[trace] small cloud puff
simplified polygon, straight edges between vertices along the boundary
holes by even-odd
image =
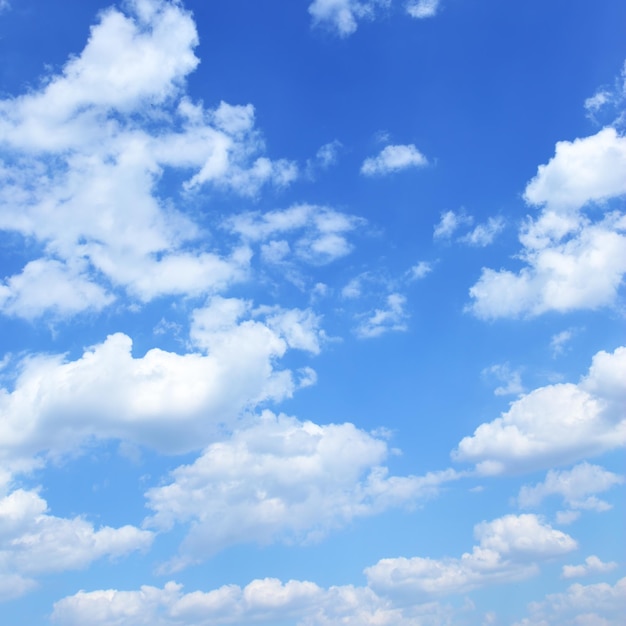
[[[367,176],[386,175],[398,171],[412,167],[423,167],[428,165],[428,159],[412,144],[407,145],[388,145],[375,157],[367,158],[363,163],[361,169],[362,174]]]

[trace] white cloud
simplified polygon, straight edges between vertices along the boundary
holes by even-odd
[[[544,498],[554,495],[560,495],[571,509],[591,509],[601,511],[611,507],[606,503],[597,499],[594,495],[608,490],[615,485],[622,484],[625,479],[621,476],[610,472],[599,466],[584,462],[568,470],[550,470],[543,482],[532,487],[526,486],[522,487],[518,496],[518,502],[520,507],[526,508],[538,506]]]
[[[278,401],[290,396],[299,384],[311,384],[315,377],[310,370],[303,370],[303,378],[300,382],[289,369],[278,369],[276,361],[291,348],[317,353],[323,336],[318,327],[318,318],[307,310],[270,309],[253,314],[249,303],[240,300],[217,298],[192,313],[190,339],[199,350],[184,355],[153,348],[141,357],[132,356],[132,339],[120,333],[109,336],[105,341],[86,350],[81,358],[70,362],[62,356],[36,356],[24,359],[17,369],[19,373],[12,391],[0,389],[0,409],[4,417],[0,427],[0,459],[16,467],[36,453],[62,454],[94,438],[121,438],[168,453],[198,449],[212,441],[246,411],[261,402]]]
[[[178,626],[183,623],[199,626],[263,624],[296,623],[300,626],[328,626],[341,624],[345,626],[436,626],[453,622],[453,611],[434,602],[397,606],[365,587],[335,586],[325,589],[311,582],[292,580],[285,582],[272,578],[254,580],[244,587],[229,584],[207,592],[198,591],[182,594],[182,586],[171,581],[161,589],[144,585],[139,591],[106,590],[89,592],[80,591],[55,603],[51,620],[64,626],[81,626],[86,623],[95,626],[114,624],[118,626]]]
[[[537,174],[527,185],[524,196],[528,204],[546,206],[547,209],[559,212],[577,210],[589,202],[601,202],[610,198],[626,194],[626,181],[622,173],[626,170],[626,137],[619,136],[614,128],[608,127],[591,136],[576,140],[572,142],[564,141],[556,143],[555,156],[545,165],[539,166]]]
[[[462,237],[461,237],[459,241],[475,247],[485,247],[491,244],[497,236],[497,235],[501,233],[505,226],[505,220],[501,217],[490,217],[486,223],[477,225],[474,229]]]
[[[386,298],[386,306],[383,308],[378,308],[366,315],[356,328],[356,332],[359,337],[366,338],[370,338],[377,337],[389,331],[405,331],[407,328],[407,323],[408,315],[405,309],[406,303],[406,297],[398,293],[391,293]]]
[[[544,626],[548,624],[557,624],[565,626],[608,626],[621,623],[626,609],[626,578],[622,578],[614,586],[604,583],[589,585],[573,584],[565,592],[547,595],[544,601],[530,603],[529,608],[530,617],[518,622],[513,626]]]
[[[72,268],[62,262],[52,259],[40,259],[27,263],[20,274],[10,277],[5,284],[0,284],[0,308],[5,314],[31,319],[38,317],[45,310],[57,317],[63,317],[87,310],[99,311],[112,302],[114,297],[99,285],[91,281],[77,268]]]
[[[451,210],[441,213],[441,217],[439,223],[435,226],[433,235],[434,239],[448,239],[462,226],[470,226],[473,222],[473,217],[467,215],[463,212],[457,213]]]
[[[352,34],[357,30],[358,24],[358,20],[363,19],[373,18],[378,7],[384,7],[389,6],[391,0],[313,0],[309,6],[308,10],[312,18],[315,25],[323,24],[327,25],[336,30],[339,35],[344,37]]]
[[[473,301],[468,309],[480,318],[531,316],[554,310],[562,312],[578,309],[594,309],[614,303],[626,272],[626,216],[618,211],[608,212],[595,221],[581,211],[589,204],[602,203],[626,193],[626,183],[622,174],[626,167],[626,138],[619,136],[614,128],[605,128],[595,135],[570,142],[557,142],[555,155],[547,165],[540,166],[537,174],[527,186],[524,197],[529,204],[543,207],[538,218],[529,218],[520,231],[521,252],[519,256],[526,265],[518,272],[483,268],[480,280],[469,290]]]
[[[436,16],[439,6],[441,0],[410,0],[406,7],[408,14],[415,18],[421,19]]]
[[[476,462],[478,471],[490,474],[536,469],[570,462],[626,445],[626,420],[622,409],[626,400],[626,347],[619,347],[612,353],[601,351],[594,356],[588,375],[582,378],[578,384],[557,384],[538,388],[513,402],[508,411],[494,421],[480,425],[471,436],[465,437],[453,453],[455,460]]]
[[[527,265],[517,273],[506,270],[496,270],[484,268],[478,282],[469,290],[473,301],[467,308],[479,318],[490,319],[504,317],[535,316],[550,311],[566,312],[578,309],[595,309],[615,303],[626,269],[626,217],[611,212],[600,222],[593,224],[581,219],[571,235],[567,240],[551,239],[542,241],[535,245],[526,245],[520,256]],[[527,242],[538,237],[538,231],[544,231],[545,222],[551,221],[555,214],[544,213],[539,220],[528,225],[521,238],[528,236]]]
[[[552,356],[555,358],[565,352],[567,345],[571,340],[575,333],[575,329],[567,329],[556,334],[552,336],[550,343],[550,347],[552,352]]]
[[[254,424],[235,432],[231,439],[211,444],[193,464],[179,467],[172,472],[170,483],[149,490],[146,494],[149,508],[155,512],[146,522],[149,527],[168,528],[175,523],[192,523],[178,555],[167,567],[176,569],[205,558],[229,545],[240,543],[306,542],[320,539],[329,531],[350,522],[353,518],[373,514],[393,506],[410,505],[437,493],[441,483],[456,479],[458,475],[451,470],[418,477],[391,477],[382,465],[389,452],[386,442],[348,424],[322,426],[265,411]]]
[[[493,379],[502,384],[497,387],[494,391],[494,395],[517,395],[523,392],[524,390],[521,380],[521,372],[518,370],[512,370],[508,363],[492,365],[482,371],[482,375],[489,379]]]
[[[617,563],[613,562],[604,562],[595,555],[591,555],[585,559],[585,563],[580,565],[564,565],[562,569],[562,578],[573,578],[586,576],[594,574],[610,572],[617,567]]]
[[[255,212],[239,214],[225,221],[224,228],[241,236],[246,242],[253,243],[268,241],[261,250],[265,259],[282,261],[289,258],[290,251],[295,259],[316,265],[329,263],[350,253],[353,247],[345,236],[357,228],[365,220],[338,212],[330,208],[307,204],[299,204],[284,210],[271,211],[262,214]],[[298,233],[291,244],[282,238],[294,232]]]
[[[409,269],[407,273],[407,277],[412,281],[416,280],[420,280],[425,277],[432,272],[433,268],[433,264],[425,261],[420,261],[417,265],[413,266]]]
[[[92,524],[79,517],[71,519],[60,518],[47,514],[47,503],[36,492],[18,489],[0,499],[0,582],[4,582],[0,597],[15,597],[32,589],[36,584],[34,577],[41,574],[86,568],[92,561],[106,556],[119,557],[134,551],[147,549],[153,541],[153,533],[130,526],[118,528],[105,527],[95,530]]]
[[[65,317],[83,310],[98,310],[110,303],[115,286],[144,302],[166,294],[198,295],[217,290],[245,277],[251,256],[245,248],[236,248],[222,255],[206,250],[206,234],[181,211],[189,196],[208,184],[244,195],[255,195],[264,184],[287,185],[298,175],[296,165],[286,160],[270,160],[265,154],[263,138],[255,127],[253,105],[235,106],[222,102],[213,110],[191,102],[185,93],[185,78],[200,62],[194,54],[198,39],[192,16],[177,3],[145,0],[127,3],[128,15],[113,8],[102,12],[85,48],[40,87],[16,98],[0,100],[0,146],[10,158],[0,164],[0,230],[16,232],[41,244],[43,258],[30,260],[22,272],[7,278],[0,288],[0,304],[5,313],[31,318],[50,312]],[[189,179],[167,198],[159,196],[158,182],[168,171]],[[49,288],[34,295],[32,288],[47,280]]]
[[[428,159],[412,144],[407,145],[388,145],[375,157],[367,158],[363,163],[361,169],[361,173],[368,176],[386,175],[398,171],[412,167],[423,167],[428,165]]]
[[[450,558],[439,560],[419,557],[383,559],[365,570],[369,586],[378,593],[394,597],[410,598],[414,601],[421,597],[425,598],[461,593],[490,584],[519,580],[537,573],[537,561],[568,553],[576,548],[576,543],[570,536],[547,525],[534,515],[508,515],[489,522],[484,522],[475,526],[475,535],[479,542],[470,553],[463,554],[461,558]]]
[[[316,162],[318,166],[325,169],[333,165],[337,162],[339,150],[342,148],[342,144],[337,140],[325,144],[319,148],[316,154]]]

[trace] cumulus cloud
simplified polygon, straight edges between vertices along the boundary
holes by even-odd
[[[168,294],[197,295],[217,290],[245,277],[251,256],[243,247],[223,254],[207,250],[202,231],[182,210],[189,196],[209,185],[244,195],[255,195],[264,184],[287,185],[298,175],[295,163],[267,158],[261,133],[255,128],[254,106],[222,103],[212,110],[190,100],[185,91],[185,78],[200,62],[194,53],[199,39],[190,13],[174,2],[146,0],[126,3],[128,13],[112,8],[102,12],[83,51],[66,63],[62,70],[22,96],[0,100],[0,147],[4,153],[0,168],[0,230],[17,233],[38,243],[43,257],[30,260],[21,272],[0,282],[0,308],[4,313],[32,319],[48,312],[65,317],[84,310],[100,311],[121,291],[143,302]],[[159,191],[159,182],[169,171],[186,180],[166,198]],[[46,280],[50,288],[35,289]]]
[[[352,245],[347,238],[347,234],[363,224],[364,220],[321,206],[306,204],[299,204],[284,210],[277,210],[264,213],[253,212],[240,214],[226,220],[223,225],[225,229],[242,237],[244,241],[250,244],[264,242],[262,250],[265,260],[274,260],[279,262],[292,258],[309,264],[318,265],[329,263],[352,252]],[[291,243],[287,242],[285,237],[297,233]]]
[[[183,594],[181,585],[169,581],[162,589],[146,586],[137,591],[106,590],[89,592],[82,591],[55,603],[51,620],[64,626],[82,626],[86,621],[93,626],[102,626],[114,623],[118,626],[177,626],[182,623],[192,623],[198,626],[207,626],[217,624],[277,624],[288,620],[301,626],[329,626],[334,623],[349,626],[413,626],[417,623],[424,626],[438,626],[452,622],[453,610],[434,602],[396,606],[386,598],[382,598],[366,587],[335,586],[325,589],[311,582],[292,580],[285,582],[273,578],[255,579],[244,587],[229,584],[207,592],[197,591]]]
[[[518,256],[525,264],[517,274],[509,270],[484,268],[478,282],[469,290],[472,301],[467,309],[482,318],[533,316],[553,310],[563,312],[579,309],[595,309],[613,304],[618,296],[626,268],[626,215],[619,211],[607,211],[598,219],[592,210],[595,205],[605,203],[626,193],[626,184],[622,173],[626,167],[626,139],[609,126],[592,136],[570,142],[557,142],[555,156],[545,165],[539,167],[537,175],[528,183],[524,196],[527,204],[542,207],[538,218],[528,218],[520,231],[521,252]]]
[[[555,358],[565,352],[567,348],[567,344],[571,341],[575,333],[575,329],[568,329],[555,334],[552,337],[550,343],[550,347],[553,357]]]
[[[529,616],[513,626],[543,626],[547,624],[561,624],[568,626],[588,625],[592,626],[607,626],[620,623],[626,610],[626,578],[622,578],[613,585],[602,583],[591,585],[572,584],[565,592],[547,595],[544,601],[530,603],[529,607]]]
[[[507,582],[524,579],[538,572],[537,561],[572,552],[578,545],[570,536],[547,525],[534,515],[519,515],[510,515],[487,522],[482,522],[475,527],[475,536],[479,543],[473,548],[472,552],[463,554],[461,558],[450,558],[439,560],[419,557],[383,559],[365,570],[369,586],[378,593],[392,597],[401,597],[414,599],[462,593],[490,584]]]
[[[151,545],[153,538],[152,532],[129,526],[119,528],[103,527],[96,530],[91,523],[80,517],[69,519],[52,516],[47,513],[47,503],[34,491],[18,489],[0,499],[0,580],[3,584],[0,593],[1,600],[21,595],[36,586],[36,575],[84,568],[94,561],[105,556],[120,557],[137,550],[145,550]]]
[[[251,311],[251,304],[241,300],[216,297],[192,313],[190,340],[196,349],[186,355],[154,348],[138,357],[132,355],[132,340],[125,334],[117,333],[85,351],[81,358],[71,361],[61,355],[51,356],[37,355],[24,359],[18,367],[19,374],[11,390],[0,389],[0,409],[4,417],[0,429],[0,457],[12,467],[21,467],[20,463],[38,453],[61,454],[93,438],[119,438],[169,453],[198,449],[217,438],[225,427],[227,432],[241,415],[261,402],[278,401],[290,396],[298,386],[311,384],[315,374],[310,370],[303,371],[301,380],[288,369],[279,369],[276,361],[292,348],[318,353],[322,337],[317,318],[310,310],[271,308]]]
[[[568,383],[545,386],[526,394],[511,404],[510,409],[499,418],[479,426],[472,436],[465,437],[453,453],[455,460],[475,462],[479,471],[488,475],[537,469],[574,461],[626,445],[626,419],[622,410],[626,399],[626,347],[619,347],[612,353],[601,351],[594,356],[588,374],[577,384]]]
[[[562,578],[573,578],[586,576],[594,574],[610,572],[617,567],[617,563],[613,562],[605,563],[595,555],[591,555],[585,559],[585,563],[580,565],[564,565],[562,569]]]
[[[348,424],[318,425],[265,411],[253,425],[235,432],[231,438],[210,445],[194,463],[174,469],[168,484],[149,490],[146,495],[149,508],[155,512],[146,522],[149,527],[169,528],[176,523],[192,523],[178,555],[167,567],[175,570],[202,559],[234,543],[311,542],[323,537],[328,531],[344,525],[357,517],[374,514],[392,506],[409,505],[436,494],[441,484],[457,478],[458,474],[451,470],[418,477],[389,476],[383,463],[389,452],[386,442]]]
[[[428,165],[428,159],[412,144],[407,145],[388,145],[375,157],[367,158],[363,163],[360,171],[363,175],[370,176],[378,176],[385,175],[409,168],[414,167],[423,167]]]
[[[573,509],[588,509],[600,511],[612,508],[607,503],[596,498],[595,494],[604,492],[614,486],[625,482],[623,477],[608,471],[601,467],[585,462],[575,466],[570,470],[550,470],[543,482],[533,486],[523,486],[520,491],[518,497],[519,506],[525,508],[536,507],[547,497],[554,495],[560,495],[567,505]]]

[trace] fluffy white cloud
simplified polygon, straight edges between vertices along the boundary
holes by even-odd
[[[626,445],[626,419],[623,410],[626,399],[626,347],[619,347],[612,353],[601,351],[594,356],[589,372],[578,384],[555,384],[536,389],[512,403],[509,410],[496,420],[480,425],[471,436],[465,437],[453,453],[455,460],[477,462],[477,470],[487,474],[493,474],[536,469],[574,461]]]
[[[81,626],[86,623],[95,626],[114,624],[118,626],[175,626],[192,623],[198,626],[219,624],[238,625],[284,623],[285,619],[299,626],[415,626],[436,626],[453,623],[451,610],[434,602],[395,607],[388,599],[382,598],[366,587],[336,586],[324,589],[312,582],[291,580],[284,583],[276,578],[255,579],[244,587],[229,584],[207,592],[197,591],[183,594],[181,585],[169,581],[162,589],[146,586],[137,591],[106,590],[89,592],[82,591],[56,602],[51,620],[64,626]]]
[[[418,264],[410,268],[407,273],[407,276],[411,281],[416,280],[420,280],[432,272],[433,268],[433,263],[428,262],[424,261],[420,261]]]
[[[544,498],[554,495],[560,495],[568,506],[575,509],[605,510],[611,506],[596,498],[594,494],[600,493],[608,490],[612,487],[625,482],[623,477],[608,471],[601,467],[584,462],[574,467],[570,470],[550,470],[543,482],[533,486],[523,486],[520,491],[518,497],[519,506],[525,508],[538,506]]]
[[[522,579],[537,573],[537,561],[568,553],[576,548],[576,543],[570,536],[547,525],[534,515],[510,515],[488,522],[484,522],[475,526],[475,536],[479,542],[470,553],[463,554],[461,558],[449,558],[441,560],[420,557],[383,559],[365,570],[369,586],[376,592],[393,597],[399,596],[414,599],[460,593],[490,584]]]
[[[539,166],[537,174],[527,185],[524,196],[528,204],[546,206],[547,210],[560,211],[576,211],[589,202],[600,202],[626,193],[626,181],[622,173],[626,170],[626,137],[619,136],[614,128],[606,127],[595,135],[576,140],[557,142],[554,157],[545,165]]]
[[[407,328],[407,323],[408,315],[405,310],[406,302],[406,297],[398,293],[391,293],[386,298],[386,306],[383,308],[377,308],[373,312],[366,314],[364,319],[360,322],[356,329],[356,333],[359,337],[366,338],[370,338],[377,337],[389,331],[405,331]]]
[[[19,97],[0,101],[0,145],[4,160],[0,164],[0,230],[16,232],[41,244],[44,257],[31,260],[21,272],[0,283],[0,306],[5,313],[32,318],[50,311],[58,316],[100,309],[112,301],[112,288],[120,287],[132,297],[144,301],[168,294],[198,295],[214,291],[244,277],[250,260],[249,250],[240,247],[222,254],[206,250],[205,235],[181,210],[188,197],[207,184],[252,196],[266,183],[284,187],[298,175],[296,165],[284,160],[271,161],[264,153],[264,141],[255,126],[253,105],[235,106],[222,102],[213,110],[191,102],[185,94],[185,78],[200,62],[194,54],[198,39],[192,16],[177,3],[163,0],[138,0],[126,3],[128,14],[112,8],[102,12],[83,51],[68,61],[60,73],[49,77],[43,86]],[[168,170],[188,180],[164,198],[158,184]],[[50,288],[33,296],[34,288],[46,280]]]
[[[92,524],[79,517],[71,519],[60,518],[47,514],[47,504],[36,492],[18,489],[0,499],[0,580],[3,584],[0,598],[16,597],[32,589],[37,584],[32,577],[41,574],[84,568],[93,561],[105,556],[118,557],[134,551],[147,549],[153,541],[153,533],[130,526],[118,528],[105,527],[95,530]]]
[[[86,350],[81,358],[70,362],[62,356],[33,356],[23,360],[12,390],[0,389],[0,410],[4,416],[0,428],[0,458],[18,471],[24,459],[38,453],[60,454],[80,445],[92,437],[125,439],[170,453],[201,448],[216,438],[223,428],[228,428],[247,410],[264,401],[278,401],[291,395],[298,385],[309,385],[314,379],[314,371],[305,369],[299,382],[290,370],[277,369],[276,361],[291,348],[317,353],[323,337],[318,328],[318,319],[309,311],[276,309],[258,310],[255,317],[248,316],[251,306],[247,302],[216,297],[206,307],[193,311],[190,334],[191,342],[201,350],[183,354],[154,349],[139,357],[132,356],[132,339],[120,333],[109,336],[105,341]]]
[[[550,343],[550,347],[552,352],[552,356],[556,357],[564,353],[567,349],[567,345],[573,338],[575,333],[575,329],[567,329],[556,334],[552,336]]]
[[[622,578],[614,585],[603,583],[585,586],[580,584],[573,584],[563,593],[551,594],[547,596],[544,601],[531,603],[529,607],[530,616],[513,626],[546,626],[550,624],[557,624],[565,626],[608,626],[621,623],[626,610],[626,578]]]
[[[361,173],[367,176],[387,175],[394,172],[412,167],[425,167],[428,163],[428,159],[412,144],[407,145],[388,145],[375,157],[367,158],[363,163],[361,169]]]
[[[439,6],[440,0],[410,0],[405,8],[412,17],[420,19],[436,16]]]
[[[564,565],[562,569],[562,578],[570,578],[581,577],[601,573],[606,573],[613,570],[617,567],[617,563],[613,562],[605,563],[595,555],[591,555],[585,559],[585,563],[580,565]]]
[[[172,472],[172,482],[147,491],[148,506],[155,512],[146,522],[149,527],[168,528],[175,523],[193,522],[177,558],[167,566],[176,569],[205,558],[228,545],[245,542],[312,541],[320,538],[331,529],[344,525],[356,517],[373,514],[392,506],[409,505],[437,493],[440,484],[458,477],[452,470],[415,477],[391,477],[382,465],[388,453],[386,442],[348,424],[322,426],[265,411],[251,427],[236,431],[231,439],[211,444],[193,464],[179,467]]]
[[[525,197],[527,203],[544,207],[537,218],[529,218],[520,231],[521,252],[519,256],[526,265],[518,272],[484,268],[478,281],[470,290],[472,302],[468,309],[480,318],[516,317],[524,315],[538,315],[551,310],[563,312],[583,308],[595,309],[615,303],[626,269],[626,215],[618,211],[605,213],[602,218],[594,220],[593,210],[583,213],[588,204],[601,203],[626,194],[626,184],[622,173],[626,167],[626,138],[621,136],[612,128],[605,128],[594,136],[557,144],[555,155],[547,165],[540,166],[537,176],[526,186]]]
[[[262,254],[265,260],[283,261],[292,257],[298,260],[315,265],[329,263],[350,253],[353,247],[345,236],[365,222],[361,219],[341,213],[326,207],[307,204],[299,204],[284,210],[271,211],[261,214],[256,212],[240,214],[228,219],[224,224],[224,228],[239,235],[248,243],[267,242],[262,249]],[[297,232],[294,242],[289,243],[283,238]]]

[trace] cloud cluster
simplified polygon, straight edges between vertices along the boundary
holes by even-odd
[[[537,507],[546,497],[556,495],[561,496],[566,504],[573,509],[581,509],[601,511],[611,508],[609,504],[597,498],[595,494],[604,492],[614,486],[625,482],[623,477],[608,471],[601,467],[584,462],[575,466],[570,470],[549,470],[544,481],[531,487],[527,486],[522,487],[517,498],[519,506],[523,508]]]
[[[594,356],[588,374],[577,383],[556,384],[538,388],[514,401],[507,412],[493,421],[481,424],[472,435],[464,438],[453,453],[455,460],[475,462],[480,473],[497,474],[532,470],[567,463],[598,454],[626,445],[626,418],[623,409],[626,399],[626,347],[619,347],[612,353],[601,351]],[[581,466],[580,472],[587,473],[590,467]]]
[[[586,576],[594,574],[610,572],[617,567],[617,563],[613,562],[604,563],[597,556],[591,555],[585,559],[585,563],[580,565],[564,565],[562,569],[562,578],[573,578]]]
[[[322,426],[265,411],[253,425],[235,432],[231,438],[209,446],[195,462],[172,471],[170,483],[152,489],[146,494],[148,507],[155,512],[146,522],[150,528],[168,529],[175,523],[192,523],[178,556],[168,567],[176,569],[205,558],[231,544],[254,542],[262,544],[283,541],[309,542],[319,539],[332,529],[347,524],[354,518],[376,513],[393,506],[414,504],[437,493],[441,484],[459,477],[453,470],[420,476],[391,477],[383,464],[389,452],[386,442],[363,431],[348,423]]]
[[[132,340],[125,334],[117,333],[87,350],[77,360],[68,360],[61,355],[33,356],[22,360],[12,390],[0,388],[0,410],[4,416],[0,428],[0,457],[7,468],[23,468],[41,461],[33,456],[38,454],[59,455],[76,448],[93,438],[119,438],[169,453],[197,450],[230,430],[243,413],[266,401],[278,401],[290,396],[300,386],[314,382],[314,372],[308,368],[297,374],[277,366],[277,360],[292,348],[317,354],[323,339],[316,316],[307,310],[270,308],[251,311],[250,302],[216,297],[193,312],[189,338],[196,350],[182,354],[155,348],[138,357],[132,355]]]
[[[154,533],[129,526],[119,528],[103,527],[96,530],[91,523],[80,517],[69,519],[52,516],[47,513],[47,503],[34,491],[18,489],[0,498],[0,601],[19,596],[37,586],[35,576],[62,571],[85,568],[92,562],[103,557],[121,557],[134,551],[147,549],[152,543]]]
[[[622,578],[613,585],[602,583],[591,585],[572,584],[565,592],[547,595],[544,601],[531,603],[529,610],[530,616],[513,625],[516,626],[543,626],[547,624],[562,624],[566,626],[589,625],[607,626],[620,623],[626,610],[626,578]]]
[[[227,585],[208,592],[196,591],[183,594],[181,585],[171,582],[162,589],[145,586],[138,591],[103,590],[77,593],[55,603],[52,620],[64,626],[76,626],[87,621],[94,626],[114,623],[120,626],[156,625],[171,626],[183,623],[204,624],[273,624],[288,620],[301,626],[329,626],[334,623],[355,626],[411,626],[415,624],[430,626],[455,623],[455,612],[431,598],[439,596],[464,593],[467,589],[479,587],[490,582],[510,582],[533,574],[542,560],[570,552],[577,546],[571,537],[546,525],[533,515],[508,516],[477,525],[475,532],[480,544],[459,559],[437,561],[429,559],[384,559],[365,570],[368,581],[367,587],[333,586],[325,589],[312,582],[291,580],[287,582],[269,578],[253,581],[244,587]]]
[[[415,599],[465,592],[488,584],[508,582],[525,578],[537,572],[537,561],[570,552],[578,546],[570,536],[547,525],[534,515],[525,514],[520,516],[508,515],[489,522],[484,522],[475,526],[475,535],[479,542],[470,553],[463,554],[461,558],[449,558],[441,560],[420,557],[383,559],[365,570],[369,584],[376,592],[391,596]]]
[[[626,194],[626,180],[622,173],[626,168],[626,139],[610,126],[589,137],[557,143],[554,157],[545,165],[540,166],[536,175],[527,185],[524,196],[528,205],[541,207],[539,217],[527,219],[520,231],[522,269],[517,272],[484,268],[478,282],[469,290],[472,301],[468,309],[480,318],[490,319],[504,317],[535,316],[552,310],[562,312],[580,309],[595,309],[615,303],[626,272],[626,214],[620,210],[607,210],[598,218],[598,206],[607,207],[609,201]]]
[[[192,17],[179,4],[155,0],[127,2],[128,14],[112,8],[102,13],[84,50],[42,85],[24,95],[0,101],[0,146],[5,154],[0,169],[0,230],[14,232],[38,242],[42,257],[30,260],[19,273],[0,283],[0,310],[6,314],[33,319],[48,312],[60,318],[83,311],[100,311],[123,292],[142,303],[164,295],[197,295],[213,292],[245,277],[251,255],[245,247],[234,248],[225,254],[207,249],[206,234],[176,206],[180,199],[209,186],[253,196],[264,184],[287,185],[298,175],[296,165],[286,160],[273,161],[264,155],[264,142],[254,124],[254,107],[221,103],[212,110],[190,100],[185,92],[185,78],[199,63],[193,51],[199,41]],[[159,197],[156,191],[166,172],[182,181],[169,197]]]
[[[374,19],[380,10],[388,9],[392,5],[392,0],[313,0],[308,9],[314,25],[324,25],[329,27],[342,37],[346,37],[352,34],[357,30],[359,21],[369,19]],[[406,13],[412,17],[418,19],[430,18],[436,15],[439,8],[440,0],[409,0],[404,3]]]

